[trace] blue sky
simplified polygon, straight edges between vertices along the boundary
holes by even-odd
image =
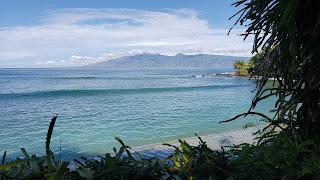
[[[227,33],[236,19],[229,21],[229,17],[240,9],[229,6],[236,1],[228,0],[137,0],[54,0],[0,0],[0,67],[45,67],[78,66],[128,55],[147,53],[158,53],[168,55],[174,55],[178,53],[191,54],[197,54],[201,53],[240,56],[251,56],[252,39],[244,41],[242,37],[236,35],[244,31],[243,27],[236,27],[229,37]]]

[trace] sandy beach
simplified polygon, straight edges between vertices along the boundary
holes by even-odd
[[[226,146],[235,144],[246,143],[255,143],[253,132],[254,134],[258,129],[262,129],[260,125],[259,127],[255,127],[244,129],[237,130],[229,132],[200,136],[203,141],[205,141],[208,147],[214,150],[221,150],[221,145]],[[135,152],[138,152],[143,158],[147,158],[156,157],[160,159],[164,159],[174,152],[174,148],[164,145],[161,143],[155,143],[130,149],[130,152],[135,156]],[[199,140],[196,136],[192,138],[181,139],[186,141],[189,145],[196,146],[199,144]],[[165,143],[180,147],[180,144],[178,140],[167,142]],[[71,162],[68,167],[75,170],[75,162]],[[112,155],[116,154],[112,151],[108,152]],[[96,155],[95,157],[88,157],[90,158],[99,159]],[[126,156],[126,154],[124,151],[123,155]],[[226,150],[229,148],[225,148]]]
[[[246,129],[233,131],[224,133],[207,135],[205,136],[200,136],[202,140],[206,142],[209,148],[213,149],[214,150],[221,150],[221,145],[226,146],[235,144],[246,143],[253,143],[254,141],[255,136],[253,136],[253,132],[254,134],[258,129],[258,127],[254,127],[252,128],[248,128]],[[153,157],[164,158],[171,154],[174,150],[174,148],[166,146],[160,143],[156,143],[158,144],[152,144],[135,148],[132,148],[131,152],[135,152],[135,151],[142,155],[144,157]],[[196,136],[192,138],[181,139],[186,141],[189,145],[196,146],[199,144],[199,140]],[[166,143],[180,147],[178,140],[174,140],[176,141],[166,142]]]

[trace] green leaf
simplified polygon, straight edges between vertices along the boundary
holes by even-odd
[[[77,168],[76,170],[79,174],[80,176],[86,179],[93,179],[93,176],[94,178],[92,171],[91,173],[90,169],[81,167]]]
[[[51,150],[50,149],[50,143],[52,135],[55,122],[56,122],[57,116],[54,116],[51,121],[48,129],[46,140],[46,154],[47,162],[49,170],[52,170],[53,168],[50,156],[53,154]]]
[[[44,176],[46,172],[45,171],[41,171],[38,173],[33,173],[23,178],[25,180],[42,179],[43,179]]]
[[[168,174],[163,175],[160,179],[161,180],[166,180],[171,176]]]
[[[176,167],[179,168],[181,167],[180,159],[177,155],[173,154],[173,158],[175,158],[173,160]]]
[[[173,177],[177,180],[182,180],[179,176],[175,175]]]
[[[163,143],[162,145],[172,147],[174,147],[176,150],[179,149],[178,147],[167,143]]]
[[[201,143],[201,144],[205,144],[205,143],[200,136],[196,133],[195,132],[195,136],[197,136],[199,140]]]
[[[107,153],[105,156],[105,161],[106,161],[105,165],[106,169],[108,169],[116,167],[116,163],[114,159],[110,156],[111,155]]]
[[[183,150],[185,150],[190,153],[194,152],[193,151],[191,147],[185,142],[187,141],[183,141],[179,139],[180,144]]]
[[[2,157],[2,165],[4,165],[6,160],[6,151],[5,151]]]
[[[29,156],[26,151],[25,148],[21,148],[21,150],[23,153],[26,159],[29,161]]]
[[[1,165],[0,166],[0,170],[4,170],[12,167],[15,166],[19,165],[23,163],[26,163],[26,160],[21,160],[19,161],[14,161],[14,162]]]
[[[123,146],[125,146],[124,142],[118,137],[113,137]]]
[[[125,149],[127,154],[129,158],[133,159],[133,157],[128,149]]]
[[[182,157],[185,162],[188,162],[189,161],[189,157],[183,154],[182,153]]]
[[[165,158],[159,161],[162,163],[165,163],[166,162],[174,156],[172,154],[170,155]]]
[[[133,158],[130,152],[127,148],[129,148],[130,150],[131,147],[125,145],[123,141],[118,137],[114,137],[122,146],[126,152],[128,156],[128,157],[132,159]]]
[[[122,167],[117,167],[109,169],[102,171],[104,172],[100,174],[99,177],[112,176],[119,176],[128,175],[130,173],[131,169],[130,167],[124,166]]]
[[[70,162],[64,162],[60,165],[59,172],[61,172],[63,174],[69,170],[68,166]]]
[[[135,153],[141,161],[143,158],[139,152],[135,151]]]
[[[29,162],[31,168],[35,173],[39,173],[40,171],[40,169],[37,163],[34,159],[30,159]]]
[[[121,147],[118,152],[115,156],[115,157],[119,159],[124,151],[124,149],[125,148]]]
[[[83,163],[76,159],[74,159],[75,162],[79,164],[83,167],[85,167],[85,165]]]

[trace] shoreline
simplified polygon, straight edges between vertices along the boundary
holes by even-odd
[[[253,139],[256,137],[252,134],[255,132],[263,126],[257,126],[259,127],[254,127],[243,129],[221,133],[212,134],[201,136],[201,138],[207,145],[210,149],[219,151],[221,149],[221,145],[225,146],[229,146],[234,144],[247,143],[253,143],[257,141]],[[155,157],[160,159],[164,159],[173,153],[175,149],[172,147],[166,146],[161,143],[153,143],[155,144],[150,144],[132,148],[129,150],[133,157],[137,158],[137,152],[144,158],[150,158]],[[199,140],[197,136],[189,138],[180,139],[186,141],[189,145],[193,146],[197,146],[199,144]],[[180,144],[177,138],[177,140],[166,142],[164,143],[170,144],[176,146],[180,148]],[[76,164],[75,161],[70,160],[69,169],[75,169]],[[94,155],[96,156],[86,157],[89,159],[91,158],[99,160],[98,155]],[[112,150],[106,153],[108,153],[112,156],[116,155]],[[126,151],[121,156],[127,156]],[[226,147],[225,150],[229,150]],[[82,159],[77,159],[80,160]]]
[[[200,137],[207,145],[210,149],[215,150],[219,150],[221,149],[221,145],[226,146],[232,145],[234,144],[249,143],[253,143],[257,141],[253,139],[256,137],[252,134],[254,133],[261,127],[259,126],[260,127],[255,127],[226,132],[222,133],[212,134],[201,136]],[[131,153],[137,152],[143,156],[141,157],[153,157],[164,158],[171,154],[174,150],[174,148],[172,147],[166,146],[162,144],[164,143],[154,143],[156,144],[151,144],[133,148],[131,148]],[[197,136],[190,138],[180,139],[186,141],[189,145],[193,146],[197,146],[199,144],[199,140]],[[167,142],[165,143],[173,145],[179,147],[180,147],[180,143],[179,143],[178,139],[176,140]]]

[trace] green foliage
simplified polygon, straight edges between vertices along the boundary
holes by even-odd
[[[174,153],[162,160],[155,157],[149,158],[144,158],[137,152],[131,155],[130,148],[119,137],[114,138],[122,145],[118,151],[114,148],[114,155],[112,156],[108,153],[103,156],[99,156],[93,159],[88,159],[83,156],[80,160],[74,159],[76,166],[73,171],[68,168],[69,162],[59,163],[50,149],[50,142],[57,116],[51,120],[47,135],[46,148],[46,155],[42,157],[29,156],[26,150],[22,148],[21,150],[24,155],[24,159],[17,159],[9,163],[5,163],[6,155],[6,151],[2,158],[2,164],[0,167],[0,171],[2,179],[77,179],[184,179],[221,177],[225,178],[231,175],[224,169],[229,169],[225,152],[212,151],[200,137],[198,137],[200,141],[198,146],[191,146],[183,140],[179,140],[181,148],[168,144],[165,145],[176,148]]]
[[[236,75],[241,76],[246,76],[250,74],[255,65],[253,58],[251,58],[248,62],[242,61],[237,61],[234,63],[234,67],[236,70]]]
[[[257,91],[250,110],[254,108],[259,101],[271,96],[276,95],[278,99],[275,105],[276,109],[276,116],[272,119],[276,122],[285,124],[294,139],[296,144],[301,143],[309,139],[319,135],[320,129],[320,65],[319,61],[320,55],[320,14],[317,8],[319,5],[317,1],[309,0],[304,1],[300,0],[289,1],[271,0],[260,1],[254,0],[242,0],[232,4],[235,6],[245,5],[236,15],[240,15],[236,23],[247,26],[246,32],[242,35],[246,38],[251,35],[254,35],[254,39],[253,52],[258,52],[259,48],[264,50],[260,57],[253,57],[259,61],[253,70],[252,75],[262,77],[257,80]],[[274,77],[278,85],[271,88],[265,88],[266,83],[270,77]]]
[[[18,158],[6,164],[6,150],[4,153],[1,161],[0,170],[1,179],[76,179],[158,179],[162,177],[166,177],[167,175],[165,167],[165,162],[160,161],[157,157],[146,159],[141,157],[138,153],[136,159],[129,150],[131,148],[125,144],[120,138],[116,137],[115,138],[122,146],[118,151],[114,148],[115,155],[113,156],[107,153],[104,157],[100,156],[96,159],[88,159],[84,157],[79,160],[75,159],[76,166],[74,170],[70,170],[68,167],[71,162],[58,162],[50,148],[50,144],[54,126],[58,116],[54,116],[51,121],[48,129],[46,141],[46,155],[42,157],[36,157],[35,155],[29,156],[26,150],[22,147],[21,150],[24,155],[23,159]]]
[[[296,179],[300,178],[309,179],[320,179],[319,136],[296,145],[293,138],[273,128],[277,126],[269,126],[270,131],[262,130],[257,132],[256,135],[259,140],[256,145],[244,144],[229,146],[221,146],[221,151],[214,151],[209,148],[206,143],[198,135],[199,143],[197,146],[191,146],[185,141],[179,139],[180,147],[168,144],[164,145],[174,148],[174,152],[166,158],[161,160],[155,157],[148,158],[144,158],[137,152],[132,154],[129,147],[119,137],[114,137],[121,145],[118,151],[114,148],[114,155],[107,153],[105,155],[90,159],[83,157],[80,160],[74,159],[75,166],[73,170],[68,169],[69,162],[58,162],[49,148],[45,150],[49,153],[42,157],[29,156],[26,150],[21,148],[24,158],[18,158],[10,162],[6,163],[6,151],[4,152],[0,167],[1,179],[273,179],[279,177],[286,179]],[[52,135],[54,124],[57,118],[56,115],[50,123],[47,135],[46,147],[50,147],[50,140]],[[255,126],[256,124],[248,122],[247,127]],[[49,169],[48,162],[52,163]],[[225,152],[225,148],[231,149]]]
[[[319,179],[320,141],[319,135],[320,129],[320,65],[319,61],[320,55],[320,14],[317,8],[319,5],[317,1],[308,0],[304,1],[300,0],[287,1],[275,0],[267,0],[263,1],[253,0],[240,0],[232,5],[244,7],[233,16],[240,15],[235,24],[245,25],[247,29],[243,35],[245,39],[250,35],[254,36],[253,52],[258,52],[260,48],[263,50],[251,59],[256,66],[252,69],[252,77],[257,77],[257,90],[248,113],[241,114],[241,116],[256,113],[252,111],[259,102],[271,96],[276,96],[277,100],[275,104],[275,116],[272,118],[266,118],[269,124],[266,128],[256,133],[258,136],[258,144],[254,145],[243,144],[239,146],[231,152],[237,156],[234,161],[230,161],[230,165],[234,167],[238,173],[239,177],[246,179],[271,179],[275,178],[292,179]],[[265,86],[269,78],[275,78],[274,86],[270,88]],[[227,120],[227,122],[233,120],[240,116]],[[265,115],[259,114],[259,115],[265,117]]]
[[[27,152],[24,148],[21,148],[22,154],[23,152],[24,158],[22,159],[18,158],[9,163],[5,163],[5,159],[6,151],[2,159],[2,164],[0,167],[0,172],[2,179],[61,179],[71,179],[72,175],[69,168],[68,169],[69,162],[65,162],[59,163],[56,159],[53,153],[50,149],[50,142],[53,131],[54,124],[58,116],[54,116],[51,121],[48,131],[46,141],[46,155],[42,157],[36,157],[35,155],[29,156]]]
[[[318,179],[320,176],[319,172],[320,166],[319,167],[320,158],[315,151],[310,150],[310,145],[314,148],[320,148],[316,144],[317,139],[310,140],[298,146],[296,146],[294,141],[288,137],[282,134],[278,134],[278,135],[268,139],[257,145],[241,144],[233,148],[229,153],[239,157],[232,161],[228,161],[229,165],[233,167],[237,172],[236,174],[242,179],[273,179],[280,176],[283,179],[297,179],[301,178],[312,179]]]
[[[51,160],[51,158],[54,158],[53,152],[50,149],[50,144],[51,138],[53,131],[54,126],[57,116],[54,116],[51,121],[48,129],[46,140],[46,155],[48,167],[51,171],[53,168]]]
[[[234,175],[230,173],[231,167],[227,165],[227,153],[223,150],[222,152],[214,151],[207,147],[206,143],[198,135],[199,141],[199,146],[193,146],[189,145],[186,141],[179,140],[180,146],[181,148],[168,144],[165,145],[176,148],[175,149],[174,153],[169,156],[164,160],[169,160],[170,164],[168,167],[171,177],[177,176],[183,179],[209,179],[214,178],[225,179],[228,177],[233,177]]]
[[[81,178],[88,179],[102,179],[100,178],[109,179],[156,179],[166,175],[163,171],[164,171],[164,163],[160,162],[159,158],[151,158],[147,159],[143,158],[136,152],[136,158],[129,152],[130,147],[124,144],[124,143],[120,138],[116,137],[115,138],[122,146],[117,153],[116,149],[114,157],[108,153],[103,157],[99,155],[99,159],[88,159],[82,156],[83,163],[78,160],[74,160],[78,165],[76,170]],[[122,153],[126,152],[126,154]]]

